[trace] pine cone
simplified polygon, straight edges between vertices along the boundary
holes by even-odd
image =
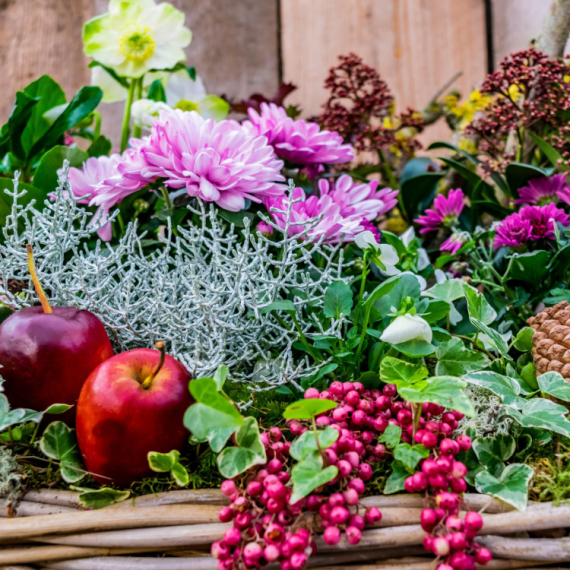
[[[548,371],[557,371],[570,383],[570,306],[568,302],[564,301],[551,307],[546,308],[534,317],[529,318],[527,322],[535,331],[532,340],[533,344],[532,355],[538,376]]]

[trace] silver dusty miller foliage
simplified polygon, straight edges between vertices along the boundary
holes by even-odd
[[[293,358],[293,344],[299,340],[298,326],[306,333],[342,336],[343,320],[328,319],[326,329],[301,317],[307,303],[320,302],[329,283],[341,279],[344,262],[341,244],[332,246],[288,236],[288,226],[282,230],[270,220],[265,220],[275,229],[272,241],[251,229],[246,218],[241,240],[234,227],[221,219],[213,206],[198,202],[191,211],[199,216],[200,224],[177,228],[177,236],[167,227],[162,246],[151,253],[145,253],[135,223],[129,226],[123,238],[113,247],[100,241],[89,251],[85,241],[101,223],[71,198],[65,168],[54,201],[46,201],[44,211],[38,211],[32,203],[24,207],[18,204],[25,192],[19,192],[15,178],[12,210],[3,229],[4,243],[0,245],[0,294],[7,295],[10,303],[18,307],[34,305],[38,301],[30,285],[22,299],[7,292],[8,279],[29,280],[26,258],[26,243],[32,244],[39,277],[52,303],[56,305],[71,305],[94,312],[104,323],[117,350],[150,347],[158,340],[165,340],[170,353],[183,362],[195,376],[211,375],[220,364],[228,364],[233,381],[246,382],[251,391],[258,391],[289,382],[297,385],[301,376],[314,374],[322,364],[310,367],[308,360]],[[281,311],[276,315],[267,309],[274,301],[285,298],[294,288],[296,292],[294,299],[296,319]],[[306,237],[318,222],[318,218],[301,224]],[[317,250],[323,261],[316,266],[311,253]],[[286,213],[290,213],[294,200],[290,197]]]

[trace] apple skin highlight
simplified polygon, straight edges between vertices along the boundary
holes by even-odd
[[[5,320],[0,327],[0,374],[5,380],[3,387],[12,409],[21,407],[41,411],[56,403],[75,405],[84,382],[92,371],[100,364],[113,356],[112,346],[102,322],[92,313],[72,307],[53,307],[51,313],[46,313],[40,305],[18,310]],[[56,418],[73,423],[75,408]]]
[[[119,354],[103,363],[89,375],[80,394],[77,410],[77,434],[79,446],[88,470],[97,481],[125,486],[152,473],[148,463],[147,454],[151,451],[167,453],[175,449],[181,451],[190,434],[183,424],[184,413],[193,402],[188,386],[191,376],[184,366],[171,356],[166,355],[163,364],[146,389],[142,386],[143,382],[155,373],[160,364],[161,354],[158,350],[142,348]]]

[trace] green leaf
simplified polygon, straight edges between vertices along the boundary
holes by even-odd
[[[464,282],[463,286],[464,292],[467,302],[469,316],[472,322],[475,320],[479,321],[486,325],[488,325],[496,319],[497,315],[496,311],[492,308],[485,298],[483,294],[478,292],[477,290]]]
[[[101,134],[100,136],[96,138],[88,148],[87,151],[88,156],[91,157],[108,156],[111,152],[112,148],[112,144],[110,140]]]
[[[299,461],[304,459],[314,452],[319,450],[313,430],[308,430],[296,439],[292,444],[290,448],[290,455]],[[327,426],[324,430],[318,430],[318,438],[321,449],[326,449],[336,442],[340,435],[338,431]]]
[[[190,391],[196,402],[187,409],[184,418],[184,424],[192,433],[197,440],[209,442],[210,446],[214,452],[220,452],[231,435],[244,424],[244,419],[232,403],[226,398],[219,394],[215,380],[211,378],[202,378],[190,381]]]
[[[8,191],[13,192],[13,180],[9,178],[0,178],[0,236],[1,234],[1,228],[5,226],[7,217],[11,214],[11,210],[13,203],[13,198],[5,192]],[[35,199],[35,207],[38,211],[42,211],[44,206],[44,201],[47,197],[45,191],[35,187],[30,184],[19,182],[18,187],[19,191],[26,190],[26,194],[18,198],[18,206],[25,206]]]
[[[88,158],[87,152],[77,148],[60,145],[54,147],[44,154],[41,159],[35,172],[33,182],[36,187],[44,191],[46,195],[56,190],[58,183],[58,177],[57,170],[63,167],[64,160],[68,160],[71,167],[81,167]]]
[[[464,297],[465,296],[464,289],[464,281],[459,279],[452,279],[435,285],[429,289],[423,292],[423,296],[444,300],[449,303]]]
[[[24,153],[27,155],[35,142],[41,138],[49,128],[50,124],[44,116],[46,112],[55,107],[66,104],[66,98],[64,92],[57,82],[52,79],[49,75],[44,75],[24,88],[24,92],[30,97],[38,100],[36,105],[34,106],[31,114],[22,133],[21,140]]]
[[[339,319],[341,315],[349,316],[353,305],[353,297],[351,289],[344,281],[337,281],[330,284],[325,292],[324,301],[324,315],[329,318]]]
[[[413,473],[420,460],[429,457],[430,451],[421,444],[417,444],[413,446],[407,443],[399,443],[394,450],[394,458],[399,461],[412,473]]]
[[[226,380],[229,372],[229,368],[225,365],[220,365],[217,369],[214,375],[214,380],[216,384],[218,391],[221,391]]]
[[[39,423],[43,418],[45,414],[62,414],[73,406],[63,404],[54,404],[44,411],[39,412],[29,409],[19,408],[11,410],[6,395],[0,392],[0,432],[18,424],[30,422]]]
[[[511,189],[515,197],[519,196],[518,190],[523,187],[528,185],[528,181],[534,179],[543,177],[547,175],[543,169],[524,163],[513,162],[508,164],[505,170],[505,175]]]
[[[478,473],[475,479],[475,486],[480,493],[489,494],[506,502],[521,511],[526,509],[528,493],[528,486],[534,472],[530,466],[521,464],[514,464],[507,466],[498,479],[486,471],[482,471]]]
[[[558,288],[555,288],[549,291],[549,295],[542,300],[548,305],[552,305],[561,302],[565,301],[570,303],[570,290]]]
[[[404,298],[409,296],[415,299],[419,298],[421,294],[421,288],[418,280],[414,275],[407,274],[397,275],[382,283],[371,295],[366,301],[367,305],[375,295],[377,291],[383,291],[373,299],[374,308],[378,311],[382,318],[386,318],[387,314],[392,312],[392,308],[399,309]],[[392,285],[388,288],[386,287],[388,283]],[[394,287],[397,282],[398,286]]]
[[[414,339],[403,343],[392,345],[395,349],[409,357],[415,358],[428,356],[434,353],[435,349],[434,345],[423,340]]]
[[[33,112],[33,108],[37,105],[38,101],[37,99],[28,95],[22,91],[16,92],[16,100],[7,123],[4,124],[0,130],[0,154],[5,154],[10,150],[19,160],[24,160],[26,156],[21,141],[21,136],[25,127]]]
[[[521,352],[530,352],[533,347],[532,338],[535,331],[530,327],[523,327],[518,333],[515,339],[513,344],[515,348]]]
[[[471,318],[471,323],[488,337],[488,341],[495,350],[502,356],[506,359],[512,362],[512,359],[508,352],[508,347],[507,343],[500,333],[485,324],[477,319]]]
[[[392,471],[386,482],[383,493],[386,494],[392,494],[401,491],[405,489],[404,482],[410,475],[409,471],[406,468],[400,461],[394,460],[391,465]]]
[[[148,455],[148,460],[150,468],[154,471],[161,473],[166,472],[170,472],[174,466],[179,460],[180,454],[177,450],[173,450],[169,453],[149,452]]]
[[[563,406],[556,404],[552,401],[541,398],[534,398],[526,402],[520,411],[510,407],[506,407],[506,413],[524,427],[531,427],[544,429],[558,433],[566,437],[570,437],[570,423],[567,419],[568,410]]]
[[[460,376],[468,372],[479,370],[488,365],[489,361],[486,355],[480,352],[466,349],[462,341],[457,338],[453,338],[447,342],[440,344],[436,349],[435,353],[438,360],[436,367],[436,375]]]
[[[259,427],[255,418],[251,417],[246,417],[242,425],[236,434],[236,442],[237,446],[225,448],[219,455],[217,461],[220,473],[226,478],[231,479],[246,471],[255,465],[264,464],[267,460],[265,449],[260,438]]]
[[[67,425],[60,421],[50,423],[44,432],[39,444],[40,449],[46,456],[59,462],[62,478],[68,483],[75,483],[82,479],[87,473],[84,469],[75,434],[75,430],[68,428]]]
[[[564,163],[564,160],[561,154],[557,151],[547,142],[534,133],[529,130],[528,133],[533,141],[547,158],[554,167],[559,168],[563,170],[567,170]]]
[[[307,377],[302,377],[302,383],[304,388],[314,385],[316,383],[322,378],[333,371],[338,368],[338,364],[333,362],[319,368],[319,370],[313,376]]]
[[[166,103],[166,95],[163,83],[161,79],[155,79],[151,84],[148,91],[147,98],[154,101],[158,102],[162,102]]]
[[[295,308],[293,302],[289,300],[275,300],[270,305],[261,308],[257,311],[261,314],[265,314],[275,310],[276,311],[294,312]]]
[[[423,366],[406,362],[402,360],[387,355],[381,362],[380,371],[381,380],[386,383],[396,384],[397,388],[414,384],[426,378],[429,374],[428,370]]]
[[[171,475],[175,482],[179,487],[184,487],[188,486],[190,482],[190,478],[187,470],[181,463],[177,462],[174,465],[171,471]]]
[[[65,132],[70,129],[79,121],[91,113],[97,106],[101,100],[102,96],[102,92],[99,87],[91,86],[85,86],[80,89],[63,112],[55,121],[43,135],[40,139],[35,142],[30,151],[29,156],[34,157],[44,149],[48,149],[55,145]]]
[[[389,424],[386,428],[383,434],[380,435],[378,439],[378,443],[384,443],[387,448],[393,448],[397,446],[401,439],[402,427]]]
[[[458,378],[447,376],[439,376],[428,379],[425,386],[419,389],[409,387],[399,389],[400,396],[411,403],[422,403],[427,402],[437,404],[460,412],[471,417],[475,416],[475,411],[469,398],[463,390],[467,384]]]
[[[556,372],[551,371],[543,374],[537,377],[538,384],[542,392],[564,401],[570,402],[570,384],[563,379],[562,375]]]
[[[423,162],[420,164],[420,158],[412,159],[407,163],[402,171],[400,183],[401,187],[399,198],[399,203],[402,208],[404,214],[408,220],[415,218],[417,214],[431,203],[435,194],[437,185],[440,179],[445,176],[445,172],[428,172],[427,167],[434,162],[423,157]]]
[[[447,302],[442,300],[429,300],[427,307],[421,315],[423,319],[430,323],[435,323],[442,319],[449,313],[451,309],[451,305]]]
[[[492,371],[480,371],[468,373],[462,377],[469,383],[489,390],[499,397],[503,403],[508,406],[514,406],[518,407],[524,405],[524,400],[519,397],[521,389],[519,384],[513,379]]]
[[[303,399],[289,405],[282,414],[285,419],[310,419],[319,415],[320,414],[337,407],[338,403],[325,399]]]
[[[504,462],[511,458],[516,449],[516,441],[511,435],[498,435],[497,436],[486,438],[477,438],[473,440],[473,449],[481,465],[485,467],[492,475],[499,476],[505,467]]]
[[[86,490],[79,495],[78,499],[81,506],[87,509],[99,509],[125,500],[129,498],[131,491],[127,490],[122,491],[106,487],[95,490]]]
[[[238,212],[233,212],[219,208],[217,212],[220,217],[225,220],[239,228],[244,228],[246,219],[250,221],[250,222],[254,220],[255,216],[252,212],[242,210]]]
[[[537,379],[536,369],[533,362],[528,362],[521,370],[520,374],[523,381],[531,390],[539,390],[539,385]]]
[[[297,464],[292,469],[291,474],[291,478],[293,485],[293,494],[289,500],[289,504],[293,504],[307,496],[318,487],[332,481],[338,474],[338,470],[336,466],[329,466],[323,469],[323,460],[319,452],[315,452]]]
[[[551,254],[543,250],[536,251],[522,254],[514,253],[513,256],[514,259],[511,267],[511,271],[508,277],[509,281],[514,280],[522,281],[533,286],[536,289],[540,289],[543,285],[543,280],[549,271],[548,264],[551,258]]]

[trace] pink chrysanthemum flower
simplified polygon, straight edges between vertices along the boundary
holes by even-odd
[[[523,219],[519,213],[513,213],[504,219],[497,228],[493,244],[494,249],[498,249],[502,247],[519,247],[525,244],[531,239],[532,231],[532,227],[528,219]]]
[[[559,222],[564,226],[570,225],[570,218],[564,211],[556,207],[554,202],[542,207],[536,206],[526,206],[521,209],[519,213],[520,217],[524,220],[528,220],[532,229],[530,240],[533,241],[546,238],[554,239],[554,224]]]
[[[350,175],[344,174],[337,179],[336,184],[332,180],[320,179],[318,183],[319,192],[321,196],[329,195],[335,203],[339,204],[341,213],[344,217],[359,215],[366,220],[371,221],[392,209],[397,202],[398,191],[387,187],[377,191],[378,181],[363,183],[355,183]]]
[[[465,242],[464,236],[460,233],[454,232],[449,238],[442,243],[440,247],[440,251],[447,251],[454,255],[461,249]]]
[[[282,161],[276,159],[273,149],[267,142],[266,138],[249,134],[237,121],[225,120],[216,123],[213,119],[205,120],[198,112],[175,110],[167,113],[162,112],[158,120],[154,122],[148,142],[142,146],[141,151],[147,165],[141,170],[144,178],[165,178],[165,185],[174,188],[186,188],[189,195],[199,197],[208,202],[214,202],[226,210],[239,211],[245,207],[245,198],[259,203],[268,197],[282,195],[285,187],[276,183],[285,179],[281,174]]]
[[[291,204],[290,213],[288,196],[273,197],[266,200],[265,204],[276,224],[283,229],[288,228],[288,236],[298,236],[303,239],[317,240],[324,236],[323,243],[337,243],[344,235],[344,241],[353,241],[356,234],[360,233],[363,229],[361,216],[357,215],[345,217],[341,214],[339,205],[333,201],[329,195],[318,197],[314,195],[307,198],[304,191],[300,188],[295,188],[293,192],[293,200],[299,200]],[[319,217],[323,217],[314,227],[305,234],[306,230],[304,226],[308,221]],[[272,207],[279,210],[279,212],[271,211]]]
[[[551,177],[546,177],[529,180],[528,186],[519,189],[519,193],[520,197],[514,202],[517,204],[531,204],[541,206],[551,203],[557,203],[560,201],[570,204],[570,187],[567,187],[566,174],[558,174]]]
[[[380,243],[382,235],[381,232],[377,226],[373,223],[367,220],[363,220],[361,223],[362,226],[364,231],[370,231],[373,235],[377,243]]]
[[[257,136],[265,136],[269,142],[273,146],[278,157],[288,160],[298,165],[336,163],[350,162],[354,157],[354,151],[352,146],[348,144],[343,144],[343,139],[338,133],[320,129],[319,124],[298,120],[294,120],[287,116],[285,109],[273,103],[261,103],[261,114],[252,108],[248,109],[249,121],[245,121],[243,125],[249,132]]]
[[[419,225],[424,226],[420,231],[421,234],[437,230],[442,226],[451,227],[455,226],[464,206],[464,195],[461,189],[449,190],[448,197],[439,194],[434,201],[434,209],[426,209],[426,215],[420,216],[415,220]]]

